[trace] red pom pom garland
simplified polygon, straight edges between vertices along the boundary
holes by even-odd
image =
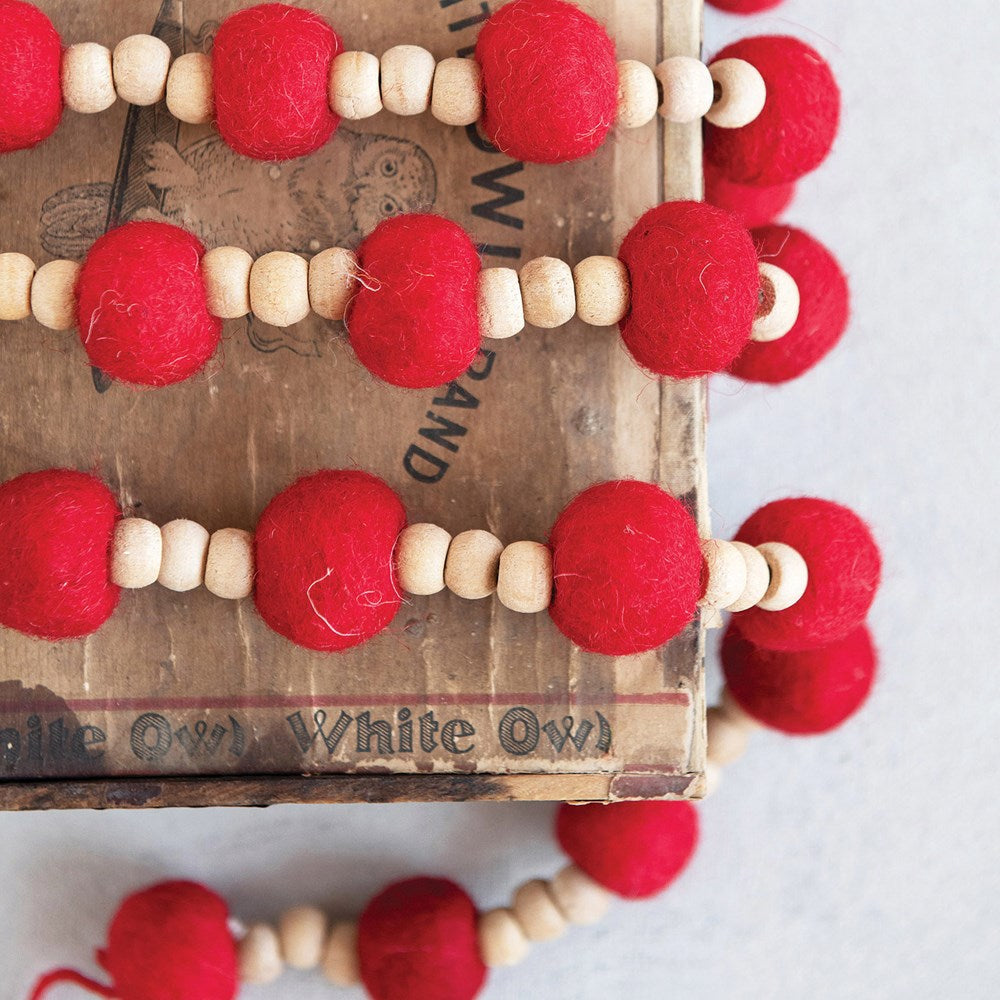
[[[768,186],[756,186],[730,181],[718,167],[706,160],[704,164],[705,186],[705,201],[728,212],[740,220],[743,225],[751,229],[766,226],[779,218],[792,201],[795,194],[795,184],[791,183]]]
[[[770,10],[780,5],[784,0],[707,0],[712,6],[724,12],[742,15],[749,15]]]

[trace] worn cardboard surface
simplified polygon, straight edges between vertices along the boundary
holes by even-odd
[[[248,602],[223,602],[203,590],[181,595],[154,588],[125,594],[111,623],[87,641],[51,645],[0,633],[0,805],[27,807],[402,798],[610,798],[700,794],[703,786],[704,704],[700,633],[695,626],[658,653],[618,660],[582,654],[543,616],[517,616],[492,599],[470,603],[446,594],[410,600],[386,632],[360,649],[333,658],[300,650],[266,629]],[[599,479],[633,477],[663,483],[704,520],[704,384],[657,384],[636,369],[614,331],[571,325],[496,343],[459,382],[438,390],[403,391],[377,383],[352,357],[339,326],[315,317],[287,331],[245,321],[227,323],[223,351],[205,373],[178,387],[140,393],[92,374],[76,335],[47,332],[31,320],[5,325],[0,338],[0,477],[57,465],[98,471],[127,508],[160,523],[187,516],[209,527],[252,527],[265,503],[302,471],[353,465],[375,472],[401,492],[412,520],[433,520],[453,532],[485,526],[505,540],[544,538],[561,507],[580,489]],[[67,115],[48,143],[0,162],[2,245],[44,260],[81,256],[106,226],[144,213],[193,228],[207,244],[313,252],[330,245],[354,246],[386,213],[432,209],[460,221],[484,247],[485,265],[510,264],[547,253],[574,262],[589,254],[614,252],[633,219],[664,196],[699,196],[700,154],[696,130],[649,127],[615,136],[589,161],[559,168],[516,164],[465,130],[384,114],[363,123],[345,123],[327,148],[305,160],[274,166],[237,158],[209,128],[180,127],[163,109],[129,109],[121,104],[99,116]],[[485,5],[473,0],[308,0],[339,29],[348,47],[378,52],[403,41],[424,45],[439,58],[471,50]],[[39,0],[67,41],[95,40],[110,46],[127,34],[152,31],[178,51],[207,48],[220,19],[241,4],[224,0],[135,0],[129,3]],[[665,53],[698,50],[700,2],[682,0],[594,0],[587,6],[610,26],[621,56],[654,62]]]

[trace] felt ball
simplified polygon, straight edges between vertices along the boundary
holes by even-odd
[[[610,891],[626,899],[648,898],[664,890],[683,871],[694,852],[698,838],[698,814],[690,802],[677,800],[624,802],[611,804],[561,805],[557,813],[556,830],[558,841],[571,860],[590,877]]]
[[[33,147],[53,133],[60,122],[63,108],[60,76],[62,51],[61,39],[49,18],[34,5],[20,0],[0,0],[0,146],[0,154]]]
[[[373,374],[391,384],[413,389],[440,386],[462,375],[476,358],[481,342],[477,303],[478,282],[481,266],[478,251],[467,233],[453,222],[432,214],[407,214],[385,220],[361,244],[356,254],[362,273],[361,287],[349,304],[345,320],[350,341],[360,361]]]
[[[790,227],[773,225],[755,229],[751,234],[758,247],[760,258],[785,270],[795,281],[799,289],[800,305],[796,323],[785,337],[769,342],[750,342],[730,367],[730,373],[744,380],[767,383],[780,383],[796,378],[814,366],[834,348],[844,334],[849,318],[849,289],[847,279],[833,255],[818,241],[803,231]]]
[[[868,628],[863,625],[834,642],[814,649],[789,651],[764,649],[747,640],[740,632],[740,620],[736,617],[727,630],[721,648],[721,657],[728,690],[741,708],[764,725],[791,734],[817,734],[833,729],[855,713],[866,700],[873,684],[877,666],[877,656]]]
[[[137,385],[164,386],[180,382],[199,371],[218,347],[223,322],[209,313],[201,263],[205,248],[195,236],[175,226],[158,222],[133,222],[109,231],[94,243],[83,264],[76,286],[77,324],[80,338],[92,364],[119,380]]]
[[[399,882],[388,887],[371,900],[361,915],[358,925],[358,951],[362,981],[373,1000],[472,1000],[479,992],[486,978],[486,968],[480,956],[475,905],[461,887],[447,880],[423,877]]]
[[[366,642],[389,624],[402,603],[395,572],[392,549],[406,524],[405,509],[395,492],[379,478],[356,470],[324,470],[301,478],[273,499],[262,514],[255,533],[255,601],[258,612],[271,628],[302,647],[320,651],[341,651]]]
[[[97,630],[111,616],[118,603],[120,591],[110,580],[111,547],[119,510],[112,492],[96,477],[71,470],[57,469],[25,474],[0,485],[0,625],[37,637],[52,640],[83,637]]]
[[[791,183],[768,186],[754,186],[730,181],[719,168],[705,160],[704,168],[705,178],[705,201],[725,210],[737,218],[748,228],[764,226],[778,218],[791,202],[795,193],[795,185]]]
[[[708,0],[711,6],[723,11],[734,14],[747,15],[765,11],[777,7],[784,0]]]
[[[680,379],[701,376],[725,370],[748,342],[758,305],[760,284],[757,254],[749,233],[738,219],[719,208],[699,202],[666,202],[644,214],[624,239],[618,255],[630,273],[632,293],[630,310],[620,324],[622,340],[636,361],[649,372]]]
[[[575,5],[564,0],[515,0],[497,10],[481,28],[475,54],[481,66],[484,95],[483,131],[497,148],[514,159],[540,163],[561,163],[591,155],[602,143],[617,118],[618,71],[614,43],[602,25]]]
[[[680,632],[693,618],[703,590],[702,574],[704,565],[695,522],[681,503],[656,485],[626,480],[601,483],[582,492],[561,512],[548,539],[552,554],[554,593],[549,609],[553,621],[567,637],[587,651],[611,655],[626,655],[659,647]]]
[[[739,129],[718,128],[706,122],[705,154],[731,181],[764,186],[793,182],[818,167],[830,152],[838,129],[840,113],[840,92],[829,66],[817,51],[800,40],[785,36],[760,36],[739,41],[725,48],[716,58],[740,58],[753,65],[764,79],[767,91],[765,107],[756,120]]]
[[[740,613],[738,619],[741,633],[752,642],[766,648],[782,650],[799,650],[823,646],[842,638],[858,627],[866,618],[880,583],[882,555],[867,525],[851,510],[834,502],[812,498],[778,500],[761,508],[743,524],[735,539],[753,545],[771,541],[783,542],[798,551],[808,566],[808,582],[804,594],[795,604],[783,611],[768,611],[755,607]]]
[[[238,153],[260,160],[279,161],[304,156],[316,151],[331,138],[341,119],[329,109],[328,91],[331,63],[342,48],[341,39],[327,22],[313,11],[273,2],[241,10],[224,19],[214,38],[212,59],[216,125],[224,141]]]

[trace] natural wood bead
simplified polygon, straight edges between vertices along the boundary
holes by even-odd
[[[396,561],[399,583],[403,591],[416,596],[434,595],[445,588],[444,570],[452,535],[438,525],[427,523],[419,523],[407,526],[399,536],[396,549]]]
[[[576,299],[573,272],[567,263],[556,258],[542,257],[527,262],[520,270],[519,279],[526,323],[542,329],[558,328],[572,319],[576,312]]]
[[[168,523],[160,528],[162,539],[162,555],[158,581],[164,588],[177,592],[186,592],[197,588],[203,584],[210,539],[209,532],[198,523],[183,518]]]
[[[708,571],[708,580],[705,592],[699,604],[703,607],[716,609],[725,608],[738,600],[746,588],[747,580],[747,568],[742,553],[732,543],[717,539],[705,539],[701,541],[701,549]]]
[[[115,585],[129,589],[140,589],[151,585],[157,581],[161,566],[163,542],[160,528],[148,520],[137,518],[125,518],[116,523],[112,547],[110,579]]]
[[[721,692],[719,706],[733,724],[738,725],[750,732],[763,728],[761,724],[744,710],[735,699],[728,688],[724,686]]]
[[[739,128],[749,124],[759,116],[766,102],[766,84],[758,70],[751,64],[741,59],[729,58],[716,61],[708,67],[714,86],[714,103],[705,116],[710,123],[720,128]]]
[[[721,707],[711,707],[706,712],[707,730],[707,757],[709,761],[721,766],[729,764],[740,758],[745,753],[748,742],[748,730],[736,722]]]
[[[618,63],[618,73],[619,77],[617,123],[624,128],[637,128],[647,124],[656,117],[659,104],[659,89],[655,73],[647,64],[634,60],[623,60]]]
[[[568,922],[575,925],[591,925],[597,923],[606,913],[612,898],[611,893],[592,879],[575,865],[569,865],[556,874],[550,884],[550,891],[555,902]]]
[[[463,599],[476,600],[490,596],[496,591],[501,555],[504,549],[503,543],[493,534],[484,530],[474,529],[460,533],[453,538],[447,554],[444,573],[444,580],[449,590]]]
[[[14,321],[26,318],[31,315],[31,289],[35,272],[34,262],[24,254],[12,252],[0,253],[0,320]]]
[[[66,108],[81,113],[99,113],[112,106],[117,98],[113,75],[112,54],[106,47],[92,42],[70,45],[63,53],[61,72],[62,93]]]
[[[514,269],[496,267],[483,269],[480,273],[478,287],[478,313],[481,336],[491,339],[504,339],[514,336],[522,331],[525,325],[525,316],[519,277]]]
[[[769,611],[782,611],[794,605],[804,595],[808,582],[808,568],[802,556],[792,547],[780,542],[767,542],[756,547],[767,562],[770,572],[770,582],[763,598],[757,602],[757,607]]]
[[[308,287],[309,301],[313,312],[326,319],[336,321],[343,320],[349,302],[357,288],[357,259],[352,251],[338,247],[324,250],[310,259],[308,267]]]
[[[42,265],[35,274],[31,284],[30,295],[31,312],[38,323],[52,330],[62,331],[72,329],[76,324],[75,285],[82,266],[76,262],[68,260],[55,260]]]
[[[378,114],[383,107],[380,85],[380,62],[377,56],[367,52],[357,51],[346,51],[335,57],[331,65],[329,88],[329,103],[332,110],[346,120],[361,120]]]
[[[278,922],[278,932],[281,951],[284,961],[290,968],[298,970],[310,970],[318,967],[324,956],[327,932],[327,919],[324,913],[314,907],[300,906],[291,909],[282,914]]]
[[[238,972],[240,982],[247,985],[265,985],[275,982],[281,975],[284,969],[278,935],[272,927],[262,924],[250,926],[245,936],[238,942]]]
[[[798,317],[800,305],[800,296],[797,284],[786,271],[770,263],[763,262],[759,264],[760,282],[760,289],[758,310],[752,326],[751,339],[758,342],[770,342],[781,338],[791,331]]]
[[[381,93],[383,105],[389,112],[402,116],[411,116],[424,113],[430,105],[436,62],[432,54],[422,47],[413,45],[398,45],[386,51],[380,60],[381,76]]]
[[[521,926],[528,940],[537,942],[553,940],[563,935],[567,927],[567,921],[556,904],[549,890],[549,884],[543,880],[537,879],[528,882],[519,887],[514,894],[511,909]]]
[[[285,251],[273,251],[255,260],[250,273],[249,286],[251,312],[263,322],[278,327],[289,327],[306,319],[310,311],[308,276],[309,266],[304,257]]]
[[[224,246],[207,251],[202,260],[202,273],[206,288],[208,310],[212,315],[224,319],[242,318],[251,312],[249,285],[251,270],[254,262],[252,257],[246,250],[236,247]]]
[[[537,613],[545,610],[550,605],[552,588],[552,553],[546,545],[532,541],[518,541],[505,547],[500,556],[497,589],[497,595],[502,604],[510,610],[521,613]]]
[[[431,112],[435,119],[447,125],[462,127],[476,123],[482,115],[482,93],[481,68],[474,58],[446,58],[438,63],[434,75],[432,89]]]
[[[204,584],[207,590],[215,596],[229,600],[240,600],[250,596],[253,590],[255,566],[254,561],[253,536],[249,531],[233,528],[223,528],[211,534],[206,561]]]
[[[322,971],[325,978],[334,985],[345,987],[357,985],[360,981],[360,974],[357,944],[357,924],[345,921],[335,924],[331,929],[322,961]]]
[[[210,122],[214,115],[214,95],[211,57],[204,53],[194,52],[179,56],[172,64],[168,74],[166,92],[166,102],[169,112],[180,121],[190,124],[204,124]]]
[[[478,930],[479,950],[483,962],[488,968],[509,967],[520,963],[527,955],[530,949],[530,945],[523,929],[511,911],[503,908],[486,912],[479,917]]]
[[[714,794],[718,789],[722,781],[723,775],[723,768],[719,765],[712,761],[706,761],[705,766],[705,790],[704,797],[707,798]]]
[[[657,65],[654,72],[661,86],[663,97],[660,113],[667,121],[680,124],[695,122],[705,116],[712,106],[714,99],[714,83],[707,66],[698,59],[687,56],[673,56]]]
[[[745,564],[747,581],[743,592],[737,599],[726,606],[726,610],[733,612],[745,611],[757,605],[767,591],[770,581],[770,569],[762,554],[753,546],[742,542],[730,543],[740,552]]]
[[[593,326],[604,327],[617,325],[629,311],[631,292],[628,270],[619,259],[608,256],[593,256],[580,261],[573,270],[577,314],[582,321]]]
[[[147,34],[140,34],[126,37],[115,48],[113,54],[113,76],[115,89],[119,98],[128,103],[139,106],[152,106],[164,99],[171,60],[171,50],[163,40]]]

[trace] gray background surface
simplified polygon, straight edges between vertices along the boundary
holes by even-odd
[[[844,343],[826,363],[801,381],[774,390],[718,380],[712,392],[711,483],[716,532],[726,537],[761,501],[806,492],[848,502],[871,520],[886,550],[886,581],[872,619],[884,660],[869,708],[834,735],[805,741],[762,735],[703,810],[704,839],[690,871],[655,902],[618,907],[602,925],[538,948],[520,968],[493,975],[486,1000],[521,997],[897,998],[988,998],[1000,993],[1000,822],[996,629],[999,557],[995,514],[1000,504],[996,375],[1000,354],[996,330],[998,165],[997,108],[1000,20],[994,0],[875,2],[871,0],[789,0],[777,12],[746,20],[709,14],[708,52],[748,33],[792,32],[815,44],[832,60],[845,92],[845,126],[833,159],[804,183],[786,219],[811,230],[834,250],[852,275],[855,319]],[[22,998],[36,971],[69,961],[84,968],[120,895],[166,875],[207,879],[247,918],[275,918],[285,904],[311,899],[335,912],[354,913],[369,895],[390,879],[430,870],[467,884],[482,907],[500,904],[520,880],[557,869],[548,806],[483,804],[0,816],[0,881],[5,915],[0,954],[0,998]],[[335,994],[318,980],[290,976],[274,988],[246,990],[246,997],[310,1000]]]

